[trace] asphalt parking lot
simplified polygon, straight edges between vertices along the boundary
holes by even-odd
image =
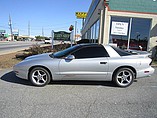
[[[72,81],[54,82],[44,87],[37,87],[31,86],[28,81],[17,78],[11,69],[5,70],[1,70],[0,73],[0,118],[157,118],[157,67],[155,73],[150,77],[143,78],[136,81],[128,88],[120,88],[116,87],[110,82],[94,82]]]

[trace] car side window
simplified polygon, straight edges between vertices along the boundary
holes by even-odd
[[[82,49],[75,51],[77,52],[72,53],[72,55],[74,55],[76,59],[91,58],[107,57],[109,57],[108,53],[107,52],[104,48],[103,46],[99,46],[99,47],[94,46],[92,47],[88,47],[80,48]]]

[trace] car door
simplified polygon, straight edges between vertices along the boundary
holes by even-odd
[[[61,75],[63,80],[105,80],[106,74],[107,76],[108,66],[108,55],[106,51],[103,46],[86,46],[88,47],[84,47],[70,54],[76,58],[71,59],[71,58],[62,59],[59,64],[60,74]]]

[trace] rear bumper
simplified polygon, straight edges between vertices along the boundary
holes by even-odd
[[[150,66],[149,68],[143,69],[138,71],[137,74],[136,78],[146,77],[152,75],[154,73],[155,69]]]

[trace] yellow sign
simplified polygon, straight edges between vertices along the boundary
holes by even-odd
[[[75,13],[76,17],[81,19],[86,18],[87,14],[87,12],[77,12]]]

